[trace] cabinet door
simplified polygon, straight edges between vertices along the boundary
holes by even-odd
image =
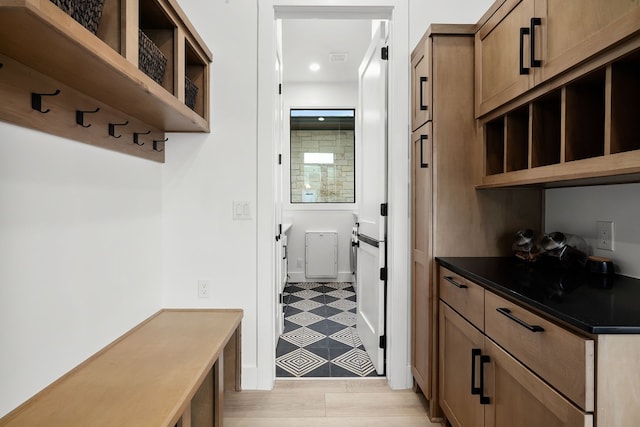
[[[430,267],[431,203],[431,122],[419,130],[421,131],[412,133],[412,249],[411,253],[412,261],[412,367],[413,375],[426,398],[432,399],[430,373],[432,345],[436,333],[433,329],[435,324],[434,313],[433,287]]]
[[[416,130],[425,123],[432,118],[431,83],[431,62],[430,58],[431,44],[431,38],[426,37],[416,47],[411,56],[411,76],[412,82],[411,86],[412,108],[412,130]]]
[[[533,74],[530,68],[530,55],[529,51],[530,35],[522,31],[529,32],[534,10],[534,0],[508,0],[480,29],[476,34],[476,69],[475,73],[476,81],[476,118],[505,103],[528,90],[533,84]]]
[[[486,337],[484,348],[484,353],[491,359],[484,369],[485,381],[485,393],[489,398],[489,404],[485,406],[485,427],[541,427],[584,427],[593,426],[593,416],[580,410],[540,379],[533,373]]]
[[[572,3],[568,8],[566,0],[536,0],[535,17],[541,17],[541,25],[533,28],[536,47],[535,57],[542,60],[541,68],[536,71],[536,84],[550,78],[612,45],[627,36],[640,32],[640,0],[582,0]]]
[[[480,359],[483,346],[483,334],[443,302],[440,302],[439,342],[440,366],[440,404],[451,426],[460,427],[483,426],[484,406],[480,402],[480,390],[475,394],[471,392],[474,387],[480,388]]]

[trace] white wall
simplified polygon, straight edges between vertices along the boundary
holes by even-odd
[[[444,23],[475,24],[480,18],[494,2],[494,0],[409,0],[409,32],[410,51],[412,50],[422,37],[427,28],[433,23]]]
[[[354,223],[352,212],[357,209],[357,204],[325,204],[313,206],[289,203],[290,185],[289,175],[290,165],[288,148],[289,144],[289,112],[291,108],[356,108],[358,100],[358,81],[351,83],[285,83],[283,91],[285,110],[284,133],[285,137],[283,198],[284,208],[284,216],[290,218],[293,225],[289,233],[288,248],[289,263],[288,267],[292,282],[305,281],[304,273],[305,259],[305,231],[338,231],[338,280],[351,280],[349,259],[350,247],[351,229]],[[286,56],[283,62],[286,68],[287,61]],[[356,147],[356,157],[360,148]],[[360,61],[356,57],[352,60]],[[297,260],[302,260],[300,265]]]
[[[600,186],[556,189],[545,190],[546,205],[545,232],[559,231],[582,236],[590,246],[592,254],[613,259],[617,272],[624,275],[640,278],[640,209],[640,184]],[[598,220],[614,222],[614,252],[598,249],[595,244],[596,230],[596,224]]]
[[[163,259],[164,305],[168,307],[238,307],[244,310],[242,338],[243,354],[243,388],[255,387],[256,347],[256,161],[257,37],[257,1],[180,0],[181,6],[213,53],[214,59],[211,69],[211,134],[171,135],[166,150],[166,163],[163,170],[163,228],[164,244]],[[233,221],[232,216],[232,201],[246,201],[250,202],[252,219]],[[211,299],[198,299],[196,289],[198,279],[210,280]]]
[[[161,308],[161,168],[160,164],[7,124],[0,123],[0,291],[0,417],[132,327]]]

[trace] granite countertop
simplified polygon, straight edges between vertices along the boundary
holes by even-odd
[[[437,257],[439,264],[482,286],[516,302],[520,302],[591,334],[640,334],[640,279],[617,275],[607,277],[577,272],[566,272],[556,268],[546,268],[543,263],[527,263],[514,257]]]

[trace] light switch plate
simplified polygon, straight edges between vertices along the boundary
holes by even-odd
[[[233,220],[251,220],[251,203],[248,201],[233,201]]]

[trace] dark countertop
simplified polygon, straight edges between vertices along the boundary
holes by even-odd
[[[514,257],[446,257],[437,259],[439,264],[470,280],[511,300],[525,304],[588,333],[595,334],[640,334],[640,279],[617,275],[606,277],[581,273],[568,273],[556,268],[546,268],[544,263],[527,263]]]

